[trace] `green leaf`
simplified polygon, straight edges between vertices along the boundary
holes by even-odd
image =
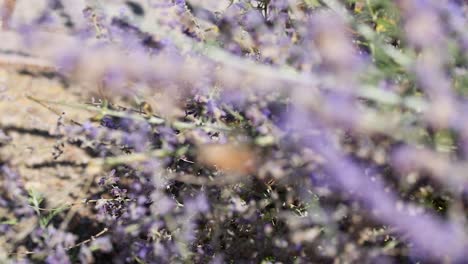
[[[0,224],[5,225],[14,225],[18,224],[18,223],[17,219],[10,219],[0,222]]]
[[[33,189],[30,189],[28,192],[29,198],[28,196],[28,201],[29,203],[33,208],[39,217],[41,215],[40,210],[40,204],[43,202],[44,198],[40,193]]]
[[[53,209],[45,216],[40,217],[40,224],[42,227],[46,227],[55,216],[62,212],[67,208],[70,206],[64,205],[63,206],[56,208]]]

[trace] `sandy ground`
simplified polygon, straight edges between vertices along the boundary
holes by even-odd
[[[9,57],[14,58],[13,54],[6,54],[1,50],[0,67],[0,161],[5,162],[19,173],[26,187],[34,190],[45,196],[47,204],[45,206],[52,208],[81,199],[85,196],[82,189],[87,176],[83,167],[73,165],[73,163],[86,162],[89,158],[83,150],[69,144],[65,144],[62,155],[58,159],[54,159],[53,152],[58,139],[54,135],[60,113],[64,113],[66,118],[82,122],[91,115],[87,112],[65,107],[40,105],[26,97],[31,96],[42,99],[71,102],[84,102],[85,98],[80,95],[80,89],[76,87],[65,87],[59,79],[19,74],[22,65],[9,65],[1,62],[9,61]],[[0,0],[0,6],[7,2],[16,2],[11,14],[9,24],[13,26],[34,21],[47,6],[47,1],[41,0],[20,0],[14,1]],[[6,134],[7,142],[2,142],[2,134]],[[37,71],[31,71],[37,75]],[[78,1],[83,5],[83,1]]]
[[[56,106],[57,105],[47,107],[31,100],[27,96],[50,100],[72,102],[83,102],[84,98],[80,97],[78,89],[66,88],[58,80],[41,77],[36,77],[20,74],[15,70],[0,67],[0,129],[10,138],[9,142],[0,147],[0,160],[6,161],[19,172],[27,188],[31,188],[45,195],[49,206],[53,207],[66,203],[73,202],[83,196],[82,189],[84,181],[87,176],[83,168],[72,164],[86,162],[89,158],[83,150],[66,143],[63,154],[56,160],[53,156],[54,147],[58,140],[54,135],[59,117],[58,113],[64,113],[66,118],[81,122],[90,117],[90,113],[72,108]]]

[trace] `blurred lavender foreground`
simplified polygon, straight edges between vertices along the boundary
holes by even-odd
[[[5,0],[1,2],[0,61],[0,263],[466,263],[468,258],[468,123],[465,119],[468,109],[468,2],[461,0],[164,0],[105,1],[91,0]]]

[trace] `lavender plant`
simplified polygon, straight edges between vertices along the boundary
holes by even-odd
[[[65,160],[71,164],[85,168],[82,199],[55,207],[50,206],[46,196],[25,187],[24,180],[10,160],[0,157],[0,262],[25,263],[402,263],[465,262],[468,243],[466,226],[467,209],[466,180],[468,128],[465,121],[467,84],[468,6],[465,1],[399,0],[242,0],[66,1],[46,1],[30,21],[22,21],[12,13],[14,1],[6,1],[2,13],[0,65],[15,65],[23,75],[33,70],[48,78],[57,78],[85,99],[81,101],[59,101],[28,93],[27,98],[57,114],[57,125],[50,137],[56,140],[49,160],[60,163],[66,147],[83,149],[87,156],[86,161]],[[15,130],[0,122],[0,148],[11,143],[10,133]],[[66,108],[78,110],[93,117],[75,120],[68,117]]]

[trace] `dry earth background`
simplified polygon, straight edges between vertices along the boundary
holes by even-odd
[[[54,131],[59,117],[57,114],[64,113],[65,118],[81,122],[89,118],[90,114],[79,110],[57,106],[44,106],[26,97],[30,96],[45,99],[68,102],[83,102],[86,98],[80,92],[80,87],[72,86],[66,87],[60,79],[49,75],[50,71],[22,65],[21,60],[17,63],[14,56],[4,50],[0,52],[0,128],[3,132],[4,146],[0,148],[0,160],[9,160],[12,166],[18,168],[18,172],[24,179],[26,187],[45,195],[50,207],[72,202],[83,196],[82,189],[84,172],[82,166],[76,166],[75,161],[86,162],[88,158],[82,149],[66,144],[63,150],[63,154],[56,160],[53,156],[54,146],[58,143],[54,135]],[[31,21],[37,17],[43,8],[46,8],[46,1],[17,1],[17,5],[11,18],[11,24],[13,25]],[[55,28],[50,30],[61,32],[64,28]]]
[[[4,147],[0,148],[0,155],[2,160],[10,160],[13,166],[19,168],[20,175],[24,176],[27,188],[32,188],[46,195],[52,206],[70,202],[80,196],[83,170],[80,166],[73,166],[73,162],[67,164],[67,161],[76,161],[85,162],[87,157],[83,150],[66,144],[63,153],[58,159],[54,159],[52,154],[57,141],[54,137],[54,129],[57,123],[58,117],[56,113],[65,113],[66,117],[77,121],[85,119],[87,115],[82,111],[54,106],[49,109],[25,97],[31,95],[41,98],[54,98],[54,100],[71,101],[79,101],[84,99],[77,92],[73,92],[71,87],[66,88],[59,82],[45,78],[23,75],[19,74],[14,70],[2,67],[0,71],[2,83],[2,89],[0,106],[1,118],[0,128],[12,139]]]
[[[80,86],[66,83],[62,77],[55,75],[53,71],[36,65],[35,61],[13,53],[25,51],[17,50],[13,41],[3,38],[0,47],[0,161],[8,161],[10,165],[16,168],[23,179],[26,188],[38,192],[46,198],[48,208],[55,208],[62,205],[76,203],[86,197],[86,185],[93,176],[80,165],[89,161],[89,157],[81,147],[68,144],[64,144],[63,153],[56,159],[54,155],[55,148],[62,143],[55,135],[59,120],[70,121],[81,123],[90,119],[94,114],[83,110],[55,105],[46,105],[34,101],[29,97],[51,100],[59,102],[84,103],[90,100],[94,96],[88,92],[93,89],[88,87],[86,95]],[[18,0],[10,21],[10,25],[15,26],[29,23],[38,17],[43,9],[47,7],[47,0]],[[79,11],[84,9],[86,5],[85,1],[66,1],[66,8],[76,11],[69,14],[78,14],[71,19],[83,19]],[[65,33],[66,27],[58,27],[54,22],[54,27],[46,30],[55,33]],[[87,208],[79,205],[76,209],[85,213]],[[1,7],[10,0],[0,0]],[[2,29],[3,33],[8,33],[8,29]],[[108,8],[114,8],[111,3]]]

